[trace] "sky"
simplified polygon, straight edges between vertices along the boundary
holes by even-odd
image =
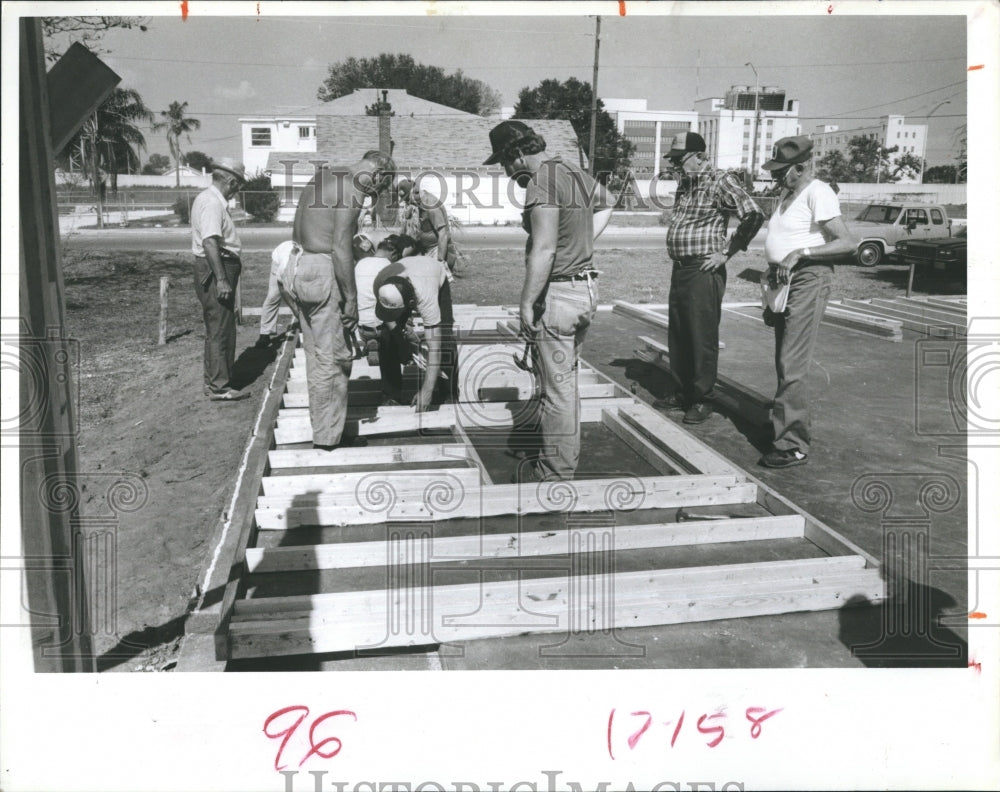
[[[967,26],[965,16],[939,14],[953,4],[859,4],[669,3],[625,3],[626,16],[619,16],[619,3],[481,3],[470,7],[489,14],[472,16],[467,5],[408,3],[191,3],[184,21],[175,2],[122,11],[153,13],[146,32],[115,30],[104,37],[102,58],[158,112],[172,101],[188,101],[188,114],[203,124],[184,147],[214,156],[240,156],[239,116],[284,113],[320,114],[324,105],[315,97],[330,65],[349,57],[369,57],[384,53],[407,53],[420,62],[480,79],[501,93],[504,107],[516,104],[518,92],[547,78],[593,80],[595,12],[601,13],[598,96],[647,99],[649,109],[690,110],[695,99],[722,95],[732,84],[754,85],[753,63],[761,85],[785,88],[788,99],[798,99],[803,133],[824,122],[848,129],[873,123],[881,114],[903,113],[911,123],[929,123],[928,166],[953,162],[957,149],[955,129],[966,122]],[[147,135],[147,153],[168,153],[166,139],[159,133]],[[121,12],[113,3],[97,3],[103,14]],[[910,16],[903,11],[932,10],[936,16]],[[80,12],[62,3],[63,14]]]

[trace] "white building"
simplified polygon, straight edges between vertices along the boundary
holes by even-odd
[[[886,148],[899,147],[897,152],[889,155],[890,163],[894,164],[905,154],[909,154],[924,162],[928,127],[926,124],[906,124],[904,115],[887,115],[880,118],[878,123],[870,126],[841,130],[837,125],[828,125],[818,126],[810,136],[814,144],[814,160],[818,160],[833,151],[839,150],[847,157],[851,138],[862,137],[880,141],[882,146]],[[922,178],[921,174],[912,174],[908,172],[895,183],[920,183]]]
[[[695,102],[698,118],[698,132],[706,139],[707,152],[716,168],[751,171],[756,163],[754,178],[771,178],[760,166],[771,158],[772,146],[781,138],[800,135],[799,101],[787,98],[784,89],[765,85],[758,90],[753,86],[732,86],[725,96],[700,99]],[[754,158],[754,143],[756,139],[756,158]],[[759,128],[756,121],[759,112]]]
[[[663,157],[669,149],[672,138],[681,132],[697,130],[698,113],[694,111],[648,110],[646,99],[603,98],[604,109],[615,119],[617,131],[635,146],[630,163],[637,178],[650,178],[664,168]]]
[[[256,116],[240,118],[243,158],[248,174],[252,176],[266,169],[270,152],[277,151],[303,153],[314,153],[316,149],[316,116]]]

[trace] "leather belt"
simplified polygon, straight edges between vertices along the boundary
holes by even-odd
[[[598,278],[598,272],[591,270],[584,270],[572,275],[567,275],[550,278],[550,282],[585,281]]]

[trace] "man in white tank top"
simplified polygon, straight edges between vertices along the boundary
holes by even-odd
[[[773,158],[761,166],[771,172],[784,189],[769,222],[765,248],[769,269],[766,276],[774,283],[790,285],[785,311],[774,317],[776,370],[778,381],[772,414],[774,437],[773,449],[761,458],[760,464],[773,468],[783,468],[807,463],[810,445],[809,404],[804,382],[813,356],[821,322],[832,288],[833,258],[855,252],[857,243],[843,222],[837,196],[827,184],[814,177],[812,167],[812,142],[806,135],[780,139],[775,145]]]

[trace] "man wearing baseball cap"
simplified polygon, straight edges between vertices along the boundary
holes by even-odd
[[[574,164],[546,153],[545,140],[522,121],[508,120],[494,127],[488,135],[493,152],[484,164],[502,164],[507,176],[526,189],[522,224],[529,236],[526,249],[526,273],[520,300],[521,334],[534,343],[534,364],[540,388],[541,450],[536,460],[527,460],[518,470],[520,480],[572,480],[580,458],[579,395],[577,377],[579,352],[597,309],[597,274],[593,260],[593,241],[606,227],[615,203],[603,186]]]
[[[733,255],[746,248],[763,223],[764,215],[734,174],[715,169],[706,155],[706,143],[698,133],[687,132],[676,135],[665,157],[679,180],[666,238],[667,251],[672,263],[669,297],[668,343],[671,369],[680,387],[668,404],[685,410],[683,421],[689,424],[703,423],[711,414],[718,367],[719,328],[722,302],[727,280],[726,264]],[[728,243],[726,237],[729,219],[733,216],[738,217],[738,225]]]
[[[420,189],[410,179],[401,179],[396,185],[397,195],[403,211],[403,220],[402,233],[415,239],[419,242],[427,255],[445,262],[450,272],[454,271],[457,259],[454,243],[450,234],[449,218],[442,201],[425,191]]]
[[[421,318],[427,351],[426,366],[421,384],[412,402],[418,413],[428,410],[437,395],[457,397],[457,346],[453,330],[454,320],[450,286],[445,263],[427,255],[413,254],[419,243],[406,235],[390,235],[379,243],[377,253],[385,259],[386,266],[375,276],[372,288],[376,301],[374,311],[376,319],[382,323],[379,329],[379,363],[384,400],[399,403],[402,398],[402,368],[419,350],[419,338],[407,328],[409,320],[416,314]]]
[[[832,289],[833,259],[856,251],[857,243],[843,222],[838,197],[827,183],[813,177],[812,142],[806,135],[782,138],[775,144],[772,158],[761,166],[771,172],[782,189],[779,202],[769,220],[765,248],[769,269],[767,275],[772,284],[790,284],[785,311],[772,317],[775,333],[775,360],[778,383],[772,411],[773,449],[760,459],[760,464],[773,468],[783,468],[807,463],[810,444],[810,422],[805,380],[812,359],[821,321]]]
[[[204,356],[204,394],[213,401],[230,402],[248,398],[250,394],[232,388],[231,378],[235,360],[236,333],[235,292],[241,271],[241,243],[229,211],[229,203],[246,179],[245,165],[230,158],[224,158],[212,163],[212,184],[197,196],[191,206],[190,217],[194,262],[194,286],[197,297],[202,306],[206,333]]]

